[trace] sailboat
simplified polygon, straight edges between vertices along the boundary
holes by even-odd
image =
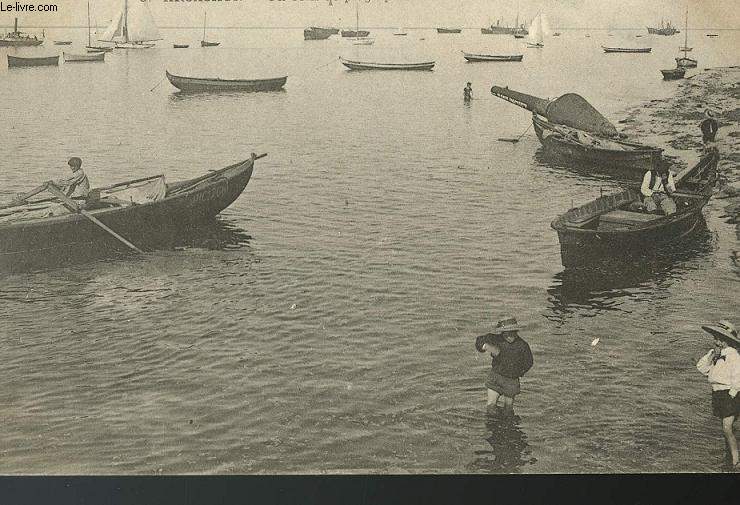
[[[154,47],[154,41],[162,40],[146,1],[123,0],[121,8],[113,18],[112,22],[99,40],[107,42],[114,42],[116,48],[125,49],[144,49]]]
[[[686,9],[685,22],[685,27],[684,31],[685,35],[684,45],[681,49],[685,56],[676,58],[677,68],[693,68],[697,67],[699,61],[687,57],[687,52],[693,48],[689,48],[687,43],[688,29],[688,5]]]
[[[524,26],[523,22],[520,26],[519,19],[519,12],[517,8],[515,24],[513,35],[516,38],[523,38],[530,33],[528,31]]]
[[[542,24],[542,16],[540,12],[538,14],[530,27],[530,39],[535,42],[527,42],[527,47],[532,48],[544,48],[543,38],[544,34]]]
[[[211,42],[206,40],[206,24],[207,14],[208,13],[204,12],[204,21],[203,34],[203,38],[201,41],[201,47],[214,47],[219,45],[221,43],[217,42]]]
[[[369,31],[359,31],[359,12],[358,1],[356,1],[356,27],[355,36],[353,40],[353,45],[371,45],[375,42],[373,38],[368,38]]]
[[[12,47],[35,46],[41,45],[44,41],[43,35],[41,39],[40,39],[35,36],[28,35],[18,30],[18,19],[16,16],[14,26],[14,31],[9,33],[2,37],[0,37],[0,47]]]
[[[100,46],[92,45],[91,27],[90,8],[90,4],[91,3],[87,2],[87,9],[88,31],[88,43],[86,46],[87,51],[91,53],[104,52],[109,52],[113,50],[115,46]]]

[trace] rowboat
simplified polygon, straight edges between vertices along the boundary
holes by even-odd
[[[467,53],[463,51],[463,56],[467,61],[472,62],[521,62],[524,56],[520,54],[516,55],[499,55],[487,54]]]
[[[659,160],[663,154],[661,149],[625,140],[611,123],[580,95],[568,93],[552,100],[544,99],[499,86],[492,86],[491,94],[533,112],[533,125],[540,141],[547,152],[581,162],[644,171],[650,168],[653,162]]]
[[[8,68],[19,67],[44,66],[57,66],[58,64],[59,56],[39,57],[23,57],[8,55],[7,54]]]
[[[442,34],[454,34],[461,33],[462,29],[460,28],[453,28],[439,27],[437,28],[436,29],[437,33]]]
[[[111,52],[113,51],[115,47],[111,46],[91,46],[87,45],[86,48],[87,52]]]
[[[53,41],[54,45],[71,45],[72,43],[72,41]]]
[[[435,61],[412,63],[392,63],[370,62],[365,62],[353,60],[348,60],[340,56],[340,62],[345,66],[351,70],[404,70],[425,71],[432,70],[435,65]]]
[[[201,78],[187,77],[174,75],[166,71],[166,76],[172,85],[184,92],[217,91],[273,91],[281,89],[285,84],[287,80],[287,76],[274,78],[245,80],[239,79]]]
[[[651,47],[633,48],[610,47],[602,46],[603,51],[606,53],[650,53],[652,49]]]
[[[0,271],[14,271],[68,264],[81,257],[105,256],[124,249],[122,242],[93,221],[96,220],[125,240],[142,247],[162,233],[174,228],[204,221],[215,216],[235,201],[244,190],[252,174],[255,160],[261,157],[253,154],[251,158],[193,179],[166,184],[162,174],[120,183],[91,191],[100,195],[100,199],[86,206],[84,212],[61,212],[48,217],[49,211],[44,205],[58,205],[50,198],[0,210]],[[138,195],[138,202],[133,196]]]
[[[586,132],[560,125],[552,124],[534,113],[533,118],[534,130],[544,149],[554,155],[568,158],[581,162],[596,164],[600,166],[613,167],[636,171],[641,175],[651,168],[654,159],[661,157],[662,149],[629,141],[606,138],[591,135]]]
[[[680,67],[676,67],[678,68],[670,69],[660,70],[663,76],[663,80],[674,80],[683,78],[687,69]]]
[[[189,44],[173,44],[173,48],[189,48]]]
[[[564,267],[571,268],[581,266],[613,256],[623,257],[647,252],[678,242],[695,230],[702,217],[702,210],[711,197],[713,188],[717,179],[717,165],[719,157],[716,151],[711,151],[694,166],[686,169],[674,178],[677,191],[673,197],[678,211],[670,215],[648,213],[643,210],[641,194],[638,188],[630,188],[618,193],[603,196],[583,205],[569,210],[552,221],[551,226],[558,234],[561,250],[561,260]]]
[[[78,62],[100,62],[104,61],[105,52],[92,52],[85,54],[75,54],[63,52],[63,58],[65,63]]]

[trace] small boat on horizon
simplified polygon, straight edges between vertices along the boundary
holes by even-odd
[[[463,57],[469,62],[521,62],[523,59],[523,54],[503,55],[486,54],[472,53],[468,53],[462,50]]]
[[[189,48],[189,44],[175,44],[177,43],[173,44],[173,48]]]
[[[616,47],[610,47],[602,46],[604,53],[650,53],[652,49],[651,47],[632,48]]]
[[[72,41],[54,41],[53,44],[56,45],[71,45],[72,43]]]
[[[203,34],[203,38],[201,41],[201,47],[214,47],[219,46],[220,42],[207,41],[206,36],[206,28],[207,12],[204,11],[204,17]]]
[[[462,29],[463,28],[436,27],[436,30],[438,34],[456,34],[461,33]]]

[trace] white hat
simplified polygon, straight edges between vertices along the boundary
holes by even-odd
[[[520,329],[520,327],[515,317],[508,317],[498,321],[494,329],[493,334],[500,334],[506,331],[516,331]]]
[[[721,320],[714,324],[701,326],[702,329],[714,336],[734,343],[740,345],[740,338],[738,338],[738,333],[734,325],[728,321],[725,320]]]

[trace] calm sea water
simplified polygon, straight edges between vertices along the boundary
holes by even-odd
[[[356,47],[342,40],[303,42],[300,30],[213,30],[208,37],[223,42],[219,48],[201,49],[199,30],[167,30],[155,50],[110,53],[103,64],[61,64],[59,68],[0,69],[4,156],[0,182],[6,197],[66,172],[66,158],[78,154],[96,186],[155,173],[182,180],[265,151],[245,192],[219,219],[170,248],[143,255],[1,278],[0,474],[296,473],[639,472],[718,471],[724,458],[719,421],[711,416],[709,386],[693,365],[711,344],[698,324],[724,317],[736,320],[738,277],[729,253],[738,246],[734,228],[720,218],[722,205],[712,200],[706,208],[706,225],[681,249],[667,251],[638,263],[576,273],[562,271],[557,237],[548,224],[559,213],[626,182],[606,174],[588,175],[546,158],[531,130],[515,145],[495,141],[527,131],[530,114],[489,94],[494,83],[545,97],[577,91],[615,122],[645,102],[671,98],[680,84],[662,81],[658,69],[673,66],[680,37],[633,37],[640,32],[564,32],[540,50],[525,49],[508,37],[483,36],[471,30],[457,36],[413,29],[405,38],[378,31],[374,47]],[[514,419],[485,416],[483,379],[490,362],[473,351],[473,339],[508,313],[523,321],[536,366],[525,376]],[[163,78],[165,72],[226,77],[289,76],[284,92],[180,95]],[[724,31],[716,40],[692,31],[690,41],[701,68],[736,64],[737,33]],[[367,73],[345,71],[338,56],[438,61],[433,73]],[[466,64],[459,51],[522,50],[525,60],[518,64]],[[652,45],[649,55],[608,55],[598,46],[625,43]],[[49,30],[48,39],[71,38],[80,53],[87,30]],[[668,149],[683,164],[695,162],[696,151]],[[466,81],[472,81],[476,100],[465,107],[461,93]],[[17,54],[48,54],[62,50],[49,43]],[[172,42],[191,43],[191,49],[171,49]]]

